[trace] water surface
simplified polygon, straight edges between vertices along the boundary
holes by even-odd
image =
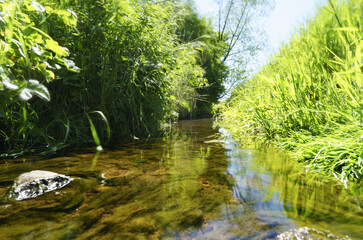
[[[291,161],[281,152],[266,148],[242,149],[234,142],[223,129],[213,128],[211,120],[198,120],[194,121],[183,121],[166,131],[164,138],[152,139],[121,144],[97,154],[91,149],[84,149],[80,152],[51,158],[26,158],[11,160],[0,160],[0,194],[4,194],[19,174],[33,170],[46,170],[68,175],[76,179],[65,187],[33,199],[18,201],[3,199],[0,204],[0,239],[254,239],[273,239],[280,233],[298,227],[308,227],[331,232],[340,236],[348,235],[352,239],[363,239],[363,196],[361,187],[353,185],[346,189],[336,181],[324,180],[318,175],[306,173],[302,167]]]

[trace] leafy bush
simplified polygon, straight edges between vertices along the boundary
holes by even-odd
[[[34,1],[24,0],[20,1],[6,0],[1,9],[1,46],[4,50],[1,56],[1,75],[0,96],[3,100],[0,107],[0,121],[2,142],[1,149],[7,153],[47,145],[49,152],[55,151],[66,144],[82,143],[94,141],[99,146],[110,141],[124,140],[136,137],[147,137],[157,132],[161,122],[169,118],[196,94],[195,88],[205,84],[204,71],[196,62],[197,56],[196,45],[180,42],[176,33],[179,23],[183,17],[179,3],[167,2],[155,3],[147,1],[125,0],[98,0],[54,1],[42,0]],[[40,98],[31,98],[35,94]]]
[[[46,101],[50,101],[50,94],[46,86],[50,82],[55,79],[55,75],[54,70],[64,68],[76,71],[77,70],[71,60],[65,57],[69,56],[69,51],[61,46],[44,31],[44,26],[51,15],[70,26],[76,25],[75,16],[70,12],[60,12],[60,10],[49,7],[44,7],[35,1],[31,2],[27,0],[21,1],[3,0],[0,6],[0,93],[0,139],[1,143],[0,148],[7,147],[11,149],[16,149],[34,145],[40,142],[48,140],[48,136],[44,135],[40,126],[35,123],[38,118],[30,103],[34,96]]]
[[[211,20],[206,18],[200,18],[197,12],[193,9],[193,5],[189,2],[183,7],[183,16],[178,27],[177,32],[178,37],[182,43],[196,46],[195,64],[199,65],[201,69],[205,70],[202,77],[206,80],[204,84],[200,85],[194,85],[194,94],[193,98],[187,97],[192,100],[188,105],[188,111],[191,118],[212,117],[212,105],[218,102],[225,90],[224,83],[228,74],[228,68],[223,60],[227,53],[229,45],[227,43],[227,34],[222,34],[214,31]],[[196,79],[195,77],[190,79]]]
[[[131,137],[148,137],[157,131],[161,122],[177,110],[174,103],[175,99],[175,86],[185,83],[183,87],[187,88],[195,82],[203,81],[203,79],[189,80],[184,79],[195,77],[194,75],[186,75],[182,76],[176,72],[196,72],[203,71],[197,66],[193,65],[194,57],[193,48],[179,44],[174,33],[180,17],[174,4],[168,2],[157,4],[148,2],[132,1],[98,1],[81,0],[83,1],[64,1],[64,8],[72,7],[79,18],[77,29],[78,33],[65,37],[59,29],[53,28],[51,35],[64,42],[66,47],[70,49],[72,57],[81,70],[80,74],[73,76],[62,76],[63,81],[53,82],[49,89],[54,89],[53,98],[57,99],[49,109],[51,113],[44,113],[48,116],[53,115],[52,119],[62,119],[63,124],[69,121],[72,125],[69,137],[79,142],[89,139],[89,123],[86,115],[89,111],[96,110],[104,114],[112,131],[111,140],[127,139]],[[97,114],[93,116],[94,125],[101,139],[107,140],[108,136],[103,119],[99,119]],[[63,136],[67,130],[64,126],[59,135]],[[180,87],[177,91],[184,92]],[[188,61],[185,55],[190,55]]]

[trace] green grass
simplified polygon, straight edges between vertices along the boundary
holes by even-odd
[[[241,84],[235,91],[222,111],[225,125],[229,127],[234,136],[242,142],[256,141],[265,142],[272,142],[278,146],[291,152],[293,157],[300,161],[304,161],[308,170],[320,171],[334,175],[343,182],[350,180],[361,180],[363,173],[362,159],[363,155],[363,73],[363,26],[362,21],[363,5],[361,0],[338,1],[331,0],[327,5],[320,9],[316,17],[310,20],[307,26],[301,27],[286,45],[282,46],[280,50],[263,69],[250,80]]]
[[[194,99],[198,97],[196,87],[206,86],[205,71],[197,62],[200,46],[199,42],[181,43],[178,34],[178,27],[185,17],[185,5],[179,2],[165,1],[156,4],[151,1],[125,0],[50,0],[3,0],[0,7],[0,118],[0,156],[11,156],[16,153],[33,152],[40,148],[58,149],[70,144],[80,144],[93,142],[99,147],[116,141],[147,137],[157,133],[161,124],[171,118],[182,108],[190,108]]]

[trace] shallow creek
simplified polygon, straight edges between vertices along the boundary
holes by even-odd
[[[78,152],[51,158],[24,158],[0,161],[0,214],[0,239],[245,239],[273,239],[283,232],[302,227],[314,228],[327,234],[321,239],[331,239],[329,233],[349,239],[363,239],[363,187],[353,185],[346,187],[333,180],[327,180],[318,175],[305,172],[303,167],[288,159],[283,153],[267,148],[255,148],[245,149],[238,146],[223,129],[212,128],[212,120],[181,121],[165,133],[164,137],[118,145],[97,154],[93,149],[84,149]],[[15,179],[21,174],[33,170],[47,170],[71,176],[74,180],[63,188],[32,199],[20,201],[10,200],[4,197]]]

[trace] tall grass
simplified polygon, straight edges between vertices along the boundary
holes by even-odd
[[[316,17],[309,21],[307,25],[299,29],[287,45],[281,47],[280,52],[273,57],[268,65],[249,81],[242,84],[236,90],[223,111],[224,121],[231,129],[235,136],[241,140],[247,140],[272,141],[281,147],[290,151],[295,158],[306,163],[307,169],[321,171],[334,175],[343,182],[354,179],[361,179],[363,174],[363,123],[362,119],[363,111],[363,53],[363,23],[361,17],[363,13],[363,5],[361,0],[338,1],[329,0],[328,4],[320,9]]]
[[[17,152],[41,146],[48,146],[46,150],[56,150],[67,144],[94,142],[99,146],[115,141],[149,136],[156,133],[161,122],[172,116],[177,109],[194,97],[196,87],[205,84],[204,71],[196,62],[197,45],[180,43],[176,32],[183,15],[178,4],[172,1],[163,1],[156,3],[152,1],[122,0],[17,0],[2,0],[0,12],[0,40],[1,48],[7,51],[0,53],[0,100],[0,155],[8,156],[11,151]],[[33,94],[39,98],[32,98]]]
[[[81,141],[89,138],[89,121],[86,114],[90,111],[100,111],[105,115],[111,128],[111,141],[133,137],[147,137],[155,133],[159,128],[160,123],[168,117],[174,109],[172,104],[175,100],[175,87],[185,81],[184,87],[177,90],[181,92],[189,88],[191,80],[195,75],[185,75],[181,76],[180,72],[199,72],[203,71],[199,66],[193,65],[195,57],[194,48],[181,45],[175,35],[177,24],[181,17],[174,3],[164,2],[157,4],[147,1],[143,2],[137,1],[116,0],[110,1],[80,0],[76,1],[63,1],[63,8],[71,8],[78,16],[77,32],[65,37],[62,32],[55,28],[51,29],[52,34],[69,48],[76,64],[81,69],[80,74],[62,76],[62,81],[55,82],[50,85],[50,89],[57,99],[49,109],[55,108],[59,110],[43,113],[49,117],[66,120],[70,118],[70,122],[74,125],[69,137]],[[104,141],[108,139],[105,123],[98,115],[92,115],[93,125],[98,131],[99,138]],[[196,78],[195,83],[203,82],[203,78]],[[185,98],[190,97],[192,91]]]

